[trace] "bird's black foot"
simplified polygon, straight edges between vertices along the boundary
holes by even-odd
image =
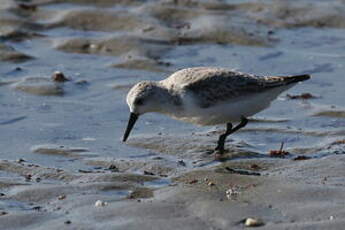
[[[222,162],[227,160],[229,158],[223,153],[225,152],[216,151],[214,155],[215,162],[216,161],[220,161]]]
[[[224,147],[226,138],[231,134],[244,127],[248,122],[248,121],[243,115],[241,118],[241,121],[237,126],[233,127],[231,123],[227,123],[226,130],[226,131],[224,134],[220,135],[218,141],[217,146],[215,150],[215,158],[219,160],[220,159],[224,159],[224,151],[225,151]]]
[[[217,144],[219,145],[215,148],[214,152],[214,156],[216,161],[224,161],[225,159],[225,154],[224,154],[225,152],[224,145],[221,145]]]

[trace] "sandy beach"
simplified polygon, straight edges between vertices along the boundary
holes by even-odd
[[[345,129],[344,76],[345,2],[340,0],[326,1],[243,1],[209,0],[196,1],[162,0],[158,1],[102,0],[3,0],[0,9],[0,229],[86,229],[220,229],[343,229],[345,222],[344,200],[345,196]],[[126,144],[121,141],[128,117],[128,108],[125,101],[126,93],[136,82],[144,80],[161,80],[177,70],[195,66],[218,66],[261,75],[286,75],[311,74],[313,78],[284,93],[266,110],[252,117],[246,127],[228,138],[224,162],[217,161],[208,152],[214,148],[218,136],[226,127],[199,127],[176,121],[162,115],[150,114],[143,116]]]

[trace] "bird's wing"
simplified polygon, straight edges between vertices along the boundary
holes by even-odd
[[[289,76],[263,76],[261,77],[232,70],[222,68],[208,67],[198,67],[194,68],[189,68],[178,71],[173,74],[162,82],[171,89],[178,88],[182,89],[183,91],[190,92],[194,95],[200,107],[205,108],[209,107],[218,103],[244,96],[248,96],[271,89],[272,88],[284,86],[293,83],[306,80],[310,78],[310,75]]]
[[[205,108],[209,107],[222,101],[230,100],[234,98],[244,96],[258,92],[262,91],[266,88],[265,86],[265,82],[259,78],[253,75],[243,73],[231,70],[216,68],[196,68],[188,73],[188,68],[184,76],[185,77],[180,77],[179,82],[185,90],[190,92],[196,96],[198,103],[200,107]]]

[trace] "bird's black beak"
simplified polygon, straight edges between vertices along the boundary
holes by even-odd
[[[123,141],[124,143],[127,139],[131,131],[134,126],[134,125],[137,120],[139,116],[138,115],[134,113],[130,113],[130,115],[126,130],[123,137]]]

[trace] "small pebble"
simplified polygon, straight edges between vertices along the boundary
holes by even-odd
[[[308,156],[300,155],[302,156],[298,156],[292,159],[295,161],[302,160],[307,160],[312,158]]]
[[[26,162],[24,159],[20,158],[15,161],[18,163]]]
[[[317,97],[309,93],[303,93],[299,95],[293,95],[287,94],[286,96],[290,99],[310,99],[315,98]]]
[[[58,82],[62,82],[69,81],[69,79],[65,77],[65,76],[62,72],[58,71],[55,71],[52,76],[53,77],[51,77],[53,81]]]
[[[4,211],[0,211],[0,216],[2,216],[8,214],[8,213]]]
[[[31,181],[32,177],[32,175],[31,174],[27,174],[26,176],[25,174],[25,181]]]
[[[19,6],[18,7],[24,10],[35,11],[37,10],[37,6],[32,4],[29,4],[21,3],[17,5]]]
[[[89,48],[90,47],[92,49],[97,49],[98,47],[98,45],[94,44],[90,44]]]
[[[240,192],[238,190],[231,188],[227,190],[226,191],[226,196],[228,200],[229,198],[229,200],[236,196],[240,194]]]
[[[144,172],[144,175],[156,175],[154,173],[147,171],[144,170],[143,174]]]
[[[69,220],[68,220],[63,223],[67,224],[69,224],[73,223]]]
[[[195,179],[188,182],[190,184],[194,184],[198,182],[198,181],[199,180]]]
[[[112,172],[119,172],[119,170],[116,165],[112,164],[107,168]]]
[[[91,173],[94,171],[88,170],[79,169],[78,172],[83,173]]]
[[[186,167],[186,163],[182,160],[180,160],[176,163],[178,163],[178,165],[185,167]]]
[[[75,82],[75,84],[82,85],[87,85],[89,82],[86,80],[79,80]]]
[[[329,219],[330,220],[334,220],[334,216],[330,216]]]
[[[246,219],[244,223],[245,226],[248,227],[256,227],[264,225],[263,221],[259,219],[255,218],[246,218]]]
[[[151,31],[155,29],[153,26],[149,26],[144,28],[143,27],[142,32],[147,32]]]
[[[60,195],[59,197],[58,195],[58,200],[64,200],[66,197],[66,195]]]
[[[216,184],[212,182],[208,182],[208,184],[206,185],[210,186],[214,186]]]
[[[129,190],[128,193],[127,198],[130,199],[134,199],[136,194],[135,195],[135,191]]]
[[[256,164],[253,164],[250,166],[251,169],[258,170],[262,168],[260,166]]]
[[[40,211],[42,207],[40,206],[35,206],[31,208],[34,210]]]
[[[161,160],[165,158],[158,156],[151,158],[154,160]]]
[[[108,203],[104,201],[98,200],[95,202],[95,207],[102,207],[107,205]]]

